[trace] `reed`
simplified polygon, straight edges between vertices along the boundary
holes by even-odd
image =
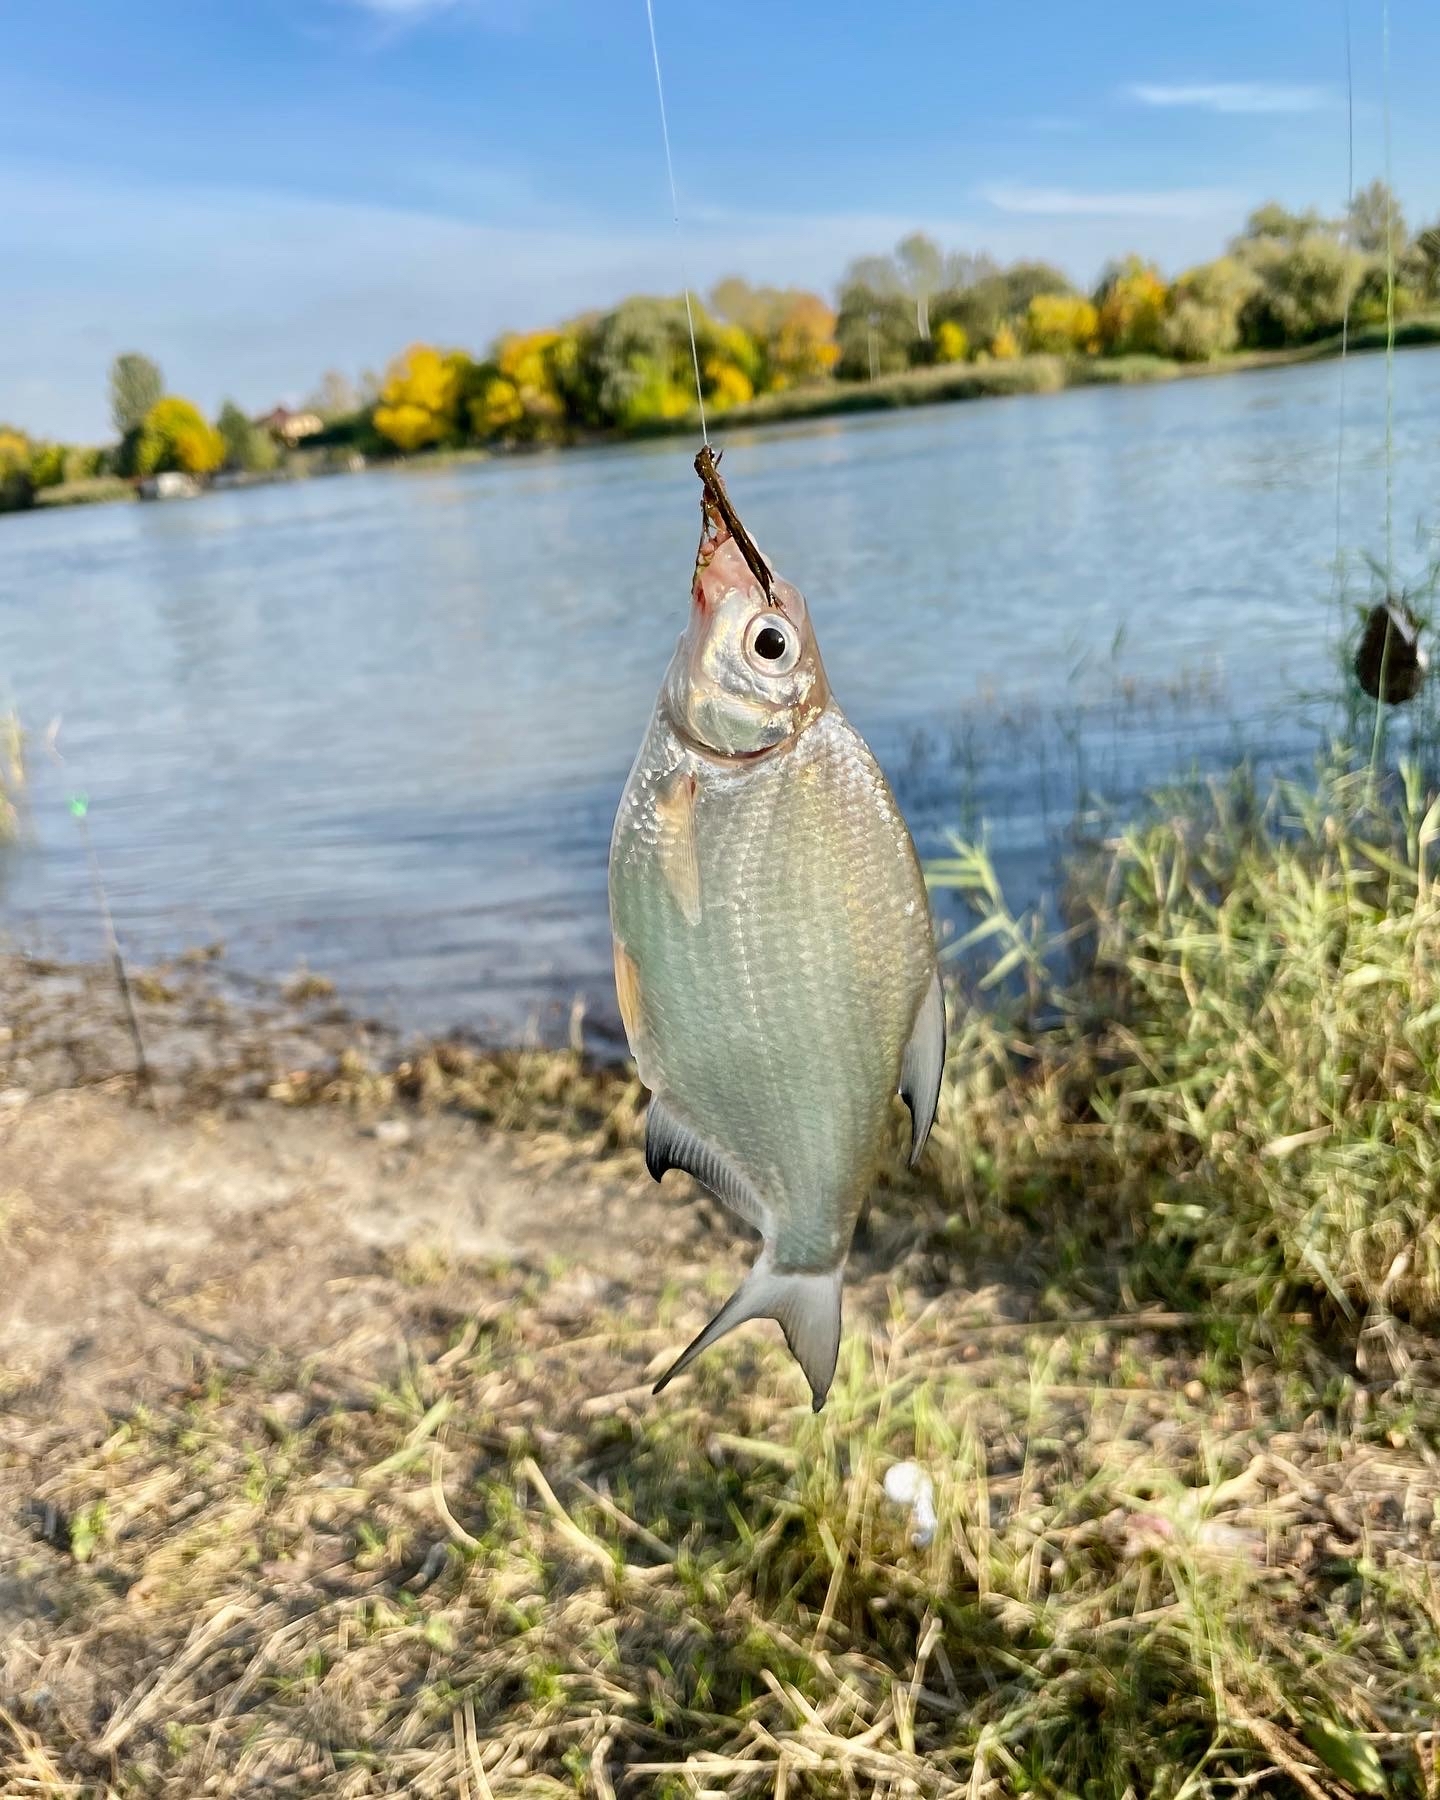
[[[19,805],[25,789],[26,777],[23,737],[18,718],[14,712],[0,713],[0,845],[17,836],[20,824]]]

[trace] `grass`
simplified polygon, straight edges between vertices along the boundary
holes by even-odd
[[[74,505],[105,503],[124,500],[133,501],[136,497],[135,488],[130,482],[119,477],[101,476],[56,484],[36,491],[35,500],[36,507],[60,507]]]
[[[294,1373],[275,1369],[206,1384],[165,1410],[131,1417],[47,1482],[30,1520],[41,1554],[65,1564],[58,1622],[11,1641],[0,1726],[5,1793],[523,1794],[1274,1794],[1425,1793],[1440,1649],[1433,1567],[1436,1482],[1412,1449],[1415,1409],[1383,1383],[1350,1381],[1317,1417],[1297,1375],[1272,1368],[1210,1381],[1192,1372],[1206,1326],[1155,1313],[998,1329],[932,1304],[850,1344],[826,1414],[802,1416],[776,1352],[723,1360],[678,1408],[636,1407],[656,1342],[602,1317],[574,1348],[537,1323],[537,1300],[497,1278],[483,1314],[413,1352],[403,1376],[361,1404],[340,1405],[316,1383],[295,1410]],[[898,1457],[932,1470],[940,1529],[927,1545],[883,1492],[882,1473]]]
[[[1008,361],[921,367],[867,381],[822,383],[765,395],[723,413],[726,428],[937,403],[1052,392],[1075,386],[1126,385],[1265,367],[1280,367],[1341,354],[1342,341],[1339,333],[1313,343],[1282,350],[1240,352],[1200,363],[1181,363],[1162,356],[1072,357],[1033,354]],[[1403,320],[1395,332],[1398,347],[1419,347],[1440,343],[1440,313]],[[1347,342],[1351,353],[1384,349],[1387,335],[1382,324],[1353,328]],[[694,433],[699,420],[688,416],[653,426],[656,433]]]
[[[0,1650],[0,1791],[12,1794],[632,1795],[1227,1797],[1440,1794],[1440,1434],[1435,1119],[1440,1116],[1439,905],[1432,880],[1440,807],[1413,769],[1390,791],[1341,768],[1260,799],[1242,778],[1162,795],[1143,819],[1075,860],[1063,944],[1008,911],[982,850],[961,844],[931,875],[972,898],[977,919],[932,1154],[918,1177],[889,1168],[857,1247],[850,1330],[830,1405],[812,1418],[783,1351],[760,1332],[728,1340],[660,1405],[647,1386],[673,1351],[681,1271],[571,1323],[546,1300],[562,1270],[493,1270],[471,1281],[479,1304],[429,1307],[387,1378],[360,1385],[319,1346],[309,1364],[205,1372],[164,1406],[36,1454],[15,1582],[44,1584],[45,1607]],[[592,1070],[578,1052],[491,1058],[447,1048],[377,1075],[356,1062],[280,1085],[277,1100],[462,1108],[498,1127],[570,1129],[572,1151],[633,1165],[640,1095],[628,1074]],[[883,1486],[896,1461],[916,1462],[932,1481],[938,1526],[929,1542]]]
[[[1440,1323],[1440,1201],[1434,1133],[1440,1113],[1440,902],[1434,881],[1440,805],[1411,764],[1393,796],[1378,798],[1367,771],[1327,771],[1315,786],[1281,782],[1263,806],[1244,776],[1159,797],[1150,815],[1073,867],[1067,900],[1072,942],[1084,946],[1083,967],[1066,983],[1053,979],[1053,957],[1033,926],[1009,916],[982,855],[965,846],[931,871],[935,884],[957,886],[975,897],[982,919],[969,941],[998,947],[987,980],[1024,976],[1026,1011],[1017,1021],[974,1012],[967,1027],[1003,1075],[1006,1104],[1022,1109],[1024,1135],[1009,1110],[988,1126],[996,1144],[980,1142],[972,1090],[954,1090],[965,1112],[955,1123],[973,1156],[1021,1158],[1026,1177],[1047,1165],[1039,1128],[1070,1154],[1069,1127],[1088,1124],[1095,1136],[1094,1177],[1115,1194],[1134,1193],[1150,1211],[1135,1233],[1182,1245],[1207,1292],[1262,1316],[1315,1290],[1351,1321],[1373,1308],[1393,1308],[1428,1330]],[[1017,1089],[1003,1029],[1026,1034],[1028,1076]],[[1039,1034],[1029,1028],[1039,1012],[1061,1020]]]

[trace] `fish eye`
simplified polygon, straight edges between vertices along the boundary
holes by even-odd
[[[775,661],[784,655],[787,646],[784,634],[772,626],[765,626],[756,635],[754,645],[756,653],[768,661]]]
[[[800,648],[797,631],[782,615],[772,612],[759,615],[752,620],[746,634],[745,646],[748,658],[760,673],[779,676],[789,672],[799,660]]]

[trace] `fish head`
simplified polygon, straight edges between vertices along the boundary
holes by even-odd
[[[823,712],[829,698],[828,684],[802,594],[765,564],[766,586],[723,521],[707,505],[693,584],[691,613],[670,668],[666,686],[668,708],[680,732],[704,750],[725,757],[746,757],[774,748],[795,737]]]

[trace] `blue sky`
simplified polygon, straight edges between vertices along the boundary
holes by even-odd
[[[161,361],[170,386],[213,410],[227,394],[254,410],[303,395],[325,368],[377,368],[415,337],[481,349],[503,327],[545,323],[634,291],[676,291],[682,262],[700,289],[727,272],[830,289],[847,260],[922,225],[951,246],[1048,257],[1085,279],[1112,253],[1138,248],[1172,270],[1214,253],[1257,200],[1339,207],[1346,173],[1345,36],[1342,0],[1113,0],[1098,9],[1036,0],[1015,9],[969,0],[655,0],[684,229],[678,244],[671,224],[643,0],[0,0],[0,416],[39,434],[98,439],[106,433],[105,371],[117,350],[142,348]],[[1440,214],[1440,8],[1431,0],[1391,0],[1393,179],[1413,220]],[[1352,0],[1357,181],[1383,164],[1382,0]]]

